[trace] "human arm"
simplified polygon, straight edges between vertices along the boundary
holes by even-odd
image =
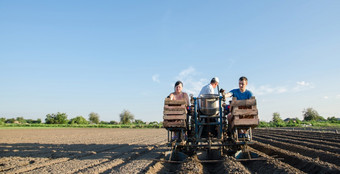
[[[223,96],[226,98],[232,97],[230,96],[234,95],[230,92],[227,93]]]
[[[169,95],[170,99],[170,100],[174,100],[174,94],[172,93]]]

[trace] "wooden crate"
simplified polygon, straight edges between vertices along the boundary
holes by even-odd
[[[166,128],[186,128],[187,110],[185,104],[187,103],[183,100],[171,100],[168,98],[166,98],[164,102],[163,119],[163,126]]]
[[[241,126],[248,127],[255,127],[259,124],[258,111],[257,109],[255,97],[250,98],[252,99],[246,100],[238,100],[235,98],[233,98],[231,105],[231,114],[232,118],[231,121],[231,125],[232,129],[234,126],[243,127]]]

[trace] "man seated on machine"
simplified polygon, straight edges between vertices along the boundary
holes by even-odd
[[[225,94],[225,98],[230,97],[236,97],[238,101],[239,100],[245,100],[249,99],[253,96],[252,92],[246,89],[246,87],[248,83],[248,79],[245,77],[243,76],[239,78],[239,89],[234,89],[229,92]],[[231,133],[231,131],[230,129],[232,117],[230,112],[227,117],[228,123],[228,128]],[[243,133],[239,134],[239,138],[243,138],[244,135],[246,139],[247,137],[248,139],[246,132],[241,132]]]
[[[202,95],[210,94],[214,94],[215,92],[215,90],[216,86],[218,90],[219,80],[219,78],[217,77],[215,77],[211,79],[210,83],[204,86],[201,90],[198,96],[199,98],[203,96]],[[210,126],[208,126],[209,132],[214,133],[212,134],[217,135],[217,132],[216,127]],[[215,122],[218,120],[215,118],[206,118],[201,121],[205,122]],[[201,110],[201,104],[199,101],[198,106]],[[207,133],[207,131],[205,130],[202,132]],[[202,114],[202,113],[200,110],[199,112]],[[207,135],[204,136],[208,136],[208,133]],[[206,129],[208,128],[203,128]]]

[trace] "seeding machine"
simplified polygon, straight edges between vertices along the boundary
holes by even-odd
[[[164,107],[163,126],[168,132],[168,143],[171,150],[166,153],[166,160],[170,162],[173,161],[182,161],[190,156],[196,155],[203,162],[213,162],[219,160],[223,160],[223,157],[230,156],[234,156],[239,161],[255,160],[260,159],[258,155],[248,150],[248,145],[253,144],[252,137],[252,131],[259,123],[258,113],[255,96],[247,100],[238,100],[234,98],[227,104],[223,93],[221,94],[208,94],[197,97],[190,96],[191,106],[186,106],[185,100],[171,100],[167,97],[164,102]]]

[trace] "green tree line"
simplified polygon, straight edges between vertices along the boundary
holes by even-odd
[[[283,120],[278,112],[274,112],[273,115],[272,120],[269,122],[260,121],[259,127],[293,127],[314,126],[339,126],[340,128],[340,120],[334,116],[333,117],[329,117],[326,119],[320,115],[319,114],[315,109],[311,108],[306,109],[302,111],[303,116],[303,120],[301,120],[297,118],[292,118],[286,119],[286,121]]]
[[[81,125],[98,124],[107,124],[116,125],[121,124],[125,125],[132,124],[136,124],[141,125],[146,123],[139,119],[135,120],[134,116],[131,112],[127,110],[123,110],[121,114],[119,115],[120,119],[120,122],[115,121],[113,120],[108,122],[104,121],[100,121],[100,117],[98,113],[92,112],[88,115],[88,120],[82,116],[76,116],[76,117],[69,120],[67,114],[65,113],[60,113],[62,112],[47,114],[45,120],[45,124],[50,124],[54,125],[59,124],[64,124],[62,125],[69,124],[73,125],[77,124]],[[30,119],[25,119],[22,117],[18,117],[16,118],[12,118],[8,119],[4,118],[0,118],[0,125],[3,125],[7,123],[26,124],[40,124],[42,123],[41,119],[34,120]],[[158,125],[159,123],[155,121],[148,124]]]

